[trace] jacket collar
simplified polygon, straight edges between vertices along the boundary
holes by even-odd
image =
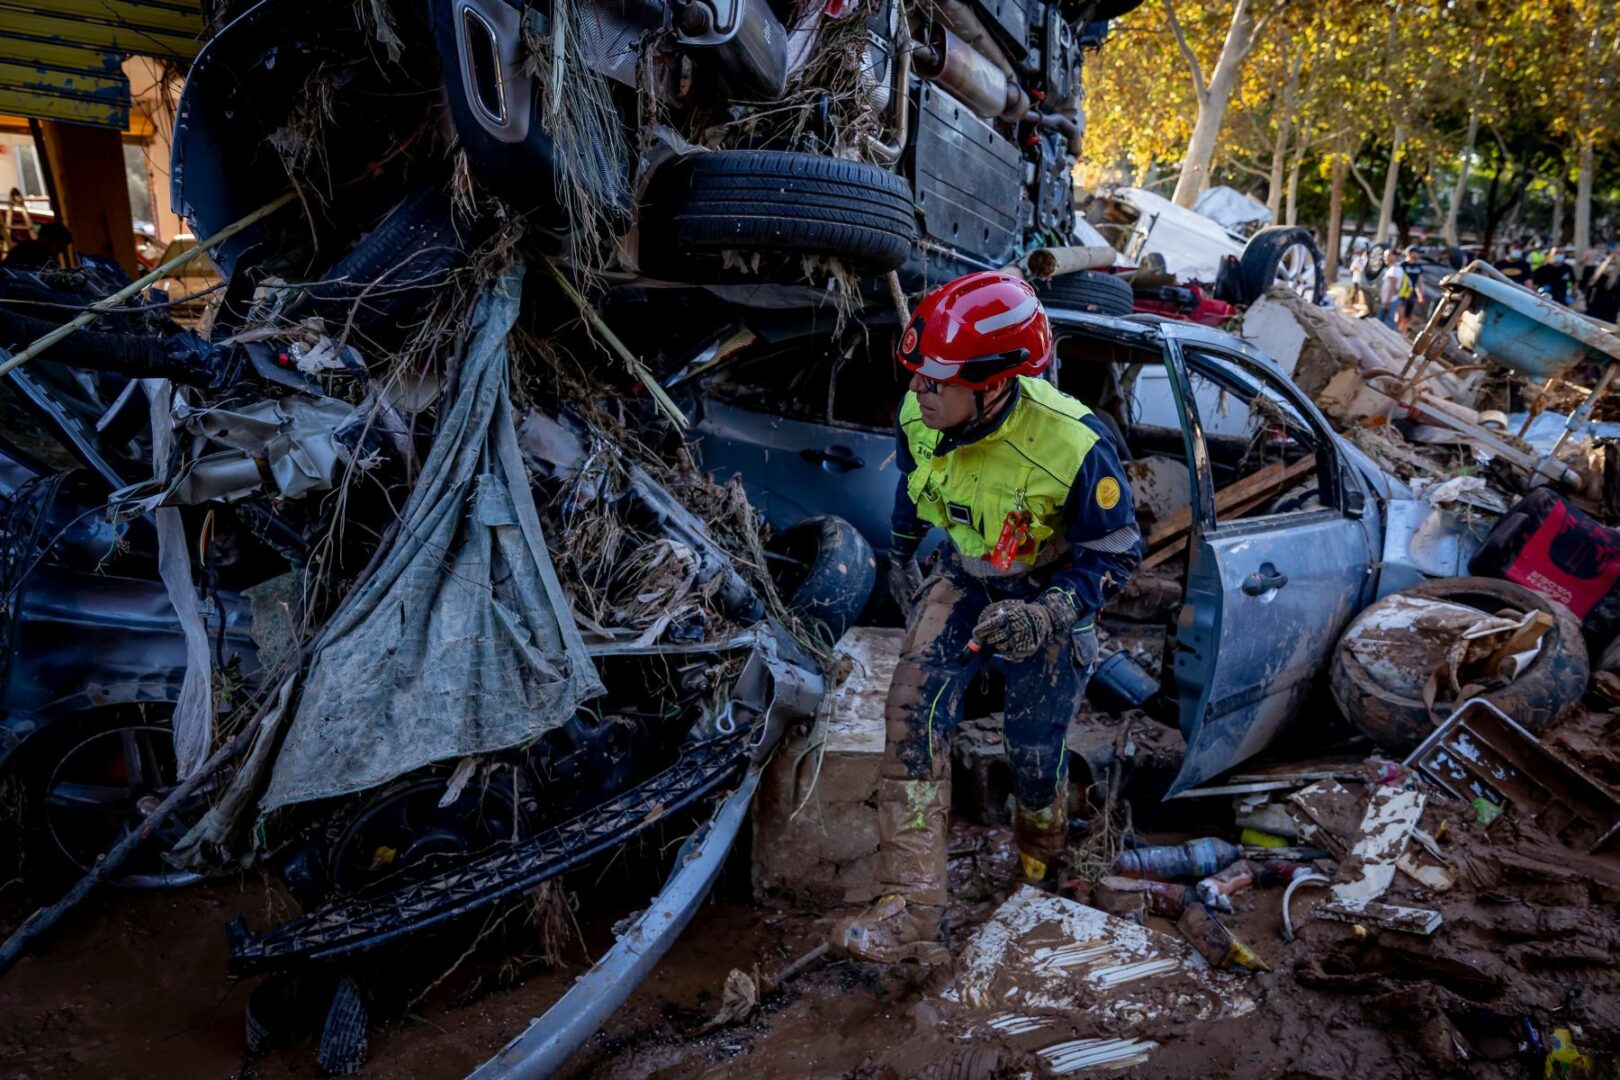
[[[934,456],[942,456],[959,447],[982,441],[998,440],[1005,437],[1005,426],[1021,401],[1021,380],[1015,376],[1011,392],[996,417],[980,425],[965,424],[943,431],[934,451]]]

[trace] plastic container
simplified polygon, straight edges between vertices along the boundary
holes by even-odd
[[[1237,846],[1217,838],[1202,838],[1171,846],[1148,846],[1120,852],[1112,870],[1117,876],[1163,880],[1182,878],[1201,879],[1214,874],[1235,862],[1243,854]]]
[[[1128,653],[1116,651],[1101,660],[1091,677],[1087,687],[1087,696],[1104,711],[1113,712],[1141,708],[1160,690],[1157,680],[1132,659]]]

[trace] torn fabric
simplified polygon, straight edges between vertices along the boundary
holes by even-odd
[[[517,315],[521,288],[520,266],[490,288],[476,304],[471,341],[457,391],[401,517],[395,540],[372,576],[347,596],[313,648],[310,669],[259,809],[351,793],[380,784],[425,765],[520,745],[567,721],[582,701],[603,691],[547,552],[515,433],[508,391],[507,335]]]
[[[178,780],[187,779],[210,755],[213,733],[212,659],[202,613],[202,603],[193,581],[188,547],[179,510],[169,507],[155,510],[159,573],[179,623],[186,645],[187,665],[171,722]],[[153,438],[152,459],[159,483],[166,478],[172,441],[168,415],[173,388],[167,380],[142,380],[149,400]]]

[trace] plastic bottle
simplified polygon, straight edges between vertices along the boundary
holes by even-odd
[[[1148,846],[1120,852],[1112,870],[1118,876],[1162,880],[1178,878],[1202,879],[1222,870],[1243,855],[1237,846],[1217,838],[1206,837],[1171,846]]]

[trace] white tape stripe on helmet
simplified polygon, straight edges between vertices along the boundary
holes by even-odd
[[[1003,313],[986,317],[975,323],[975,330],[982,335],[1003,329],[1023,321],[1034,314],[1038,306],[1037,297],[1030,296],[1011,309]]]

